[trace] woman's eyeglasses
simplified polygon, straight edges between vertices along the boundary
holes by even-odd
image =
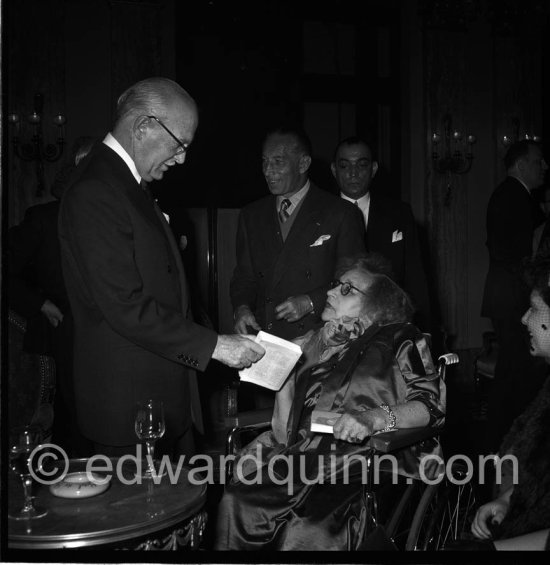
[[[339,286],[340,286],[340,291],[343,296],[349,295],[351,288],[362,294],[366,296],[366,292],[362,291],[348,282],[343,282],[337,279],[336,279],[331,282],[330,286],[331,290]]]

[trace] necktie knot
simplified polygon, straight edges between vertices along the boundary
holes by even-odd
[[[286,198],[281,201],[279,212],[279,218],[281,222],[282,223],[283,223],[287,220],[290,215],[288,211],[288,207],[289,208],[291,204],[290,200]]]

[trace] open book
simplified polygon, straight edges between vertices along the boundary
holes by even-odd
[[[333,427],[336,422],[342,415],[341,413],[319,410],[312,410],[310,430],[313,432],[322,433],[333,433]],[[381,433],[388,433],[381,430],[373,433],[374,437],[375,436]],[[396,431],[399,429],[394,427],[391,431]]]
[[[242,381],[249,382],[276,391],[280,390],[302,353],[301,349],[298,345],[273,335],[260,331],[254,340],[266,349],[266,353],[260,360],[249,367],[240,371],[239,374]]]

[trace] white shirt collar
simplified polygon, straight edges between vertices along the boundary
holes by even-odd
[[[344,199],[349,201],[353,203],[357,202],[358,206],[362,209],[366,207],[367,207],[370,202],[370,193],[368,190],[365,195],[364,195],[358,199],[351,198],[346,195],[342,192],[340,192],[340,196]]]
[[[138,172],[134,162],[130,156],[122,146],[111,133],[107,133],[103,141],[104,145],[105,144],[118,154],[124,161],[127,165],[139,185],[142,179]]]
[[[529,189],[529,188],[521,178],[513,174],[508,174],[522,184],[529,193],[529,194],[531,193],[531,189]]]
[[[349,197],[342,192],[340,192],[341,198],[350,202],[354,204],[357,203],[357,205],[361,211],[363,215],[365,223],[365,227],[368,226],[370,206],[370,191],[367,191],[366,194],[361,197],[357,200]]]
[[[306,195],[310,187],[310,183],[309,178],[302,188],[292,195],[293,196],[279,195],[277,197],[277,205],[278,209],[282,200],[286,199],[290,200],[291,203],[287,210],[290,215],[293,210],[297,207],[300,202]]]

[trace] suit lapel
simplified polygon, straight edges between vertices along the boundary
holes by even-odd
[[[155,228],[161,232],[163,239],[166,243],[170,253],[173,257],[177,269],[180,276],[180,300],[182,308],[182,313],[186,316],[188,305],[188,297],[186,277],[180,253],[176,242],[169,225],[157,204],[153,201],[139,185],[124,161],[110,148],[103,144],[96,150],[104,152],[106,158],[112,162],[117,179],[115,186],[121,186],[130,201],[139,211],[143,218]]]
[[[285,271],[292,263],[289,259],[289,255],[297,253],[297,250],[305,249],[318,238],[321,222],[317,220],[318,208],[317,189],[312,184],[298,212],[298,214],[284,243],[281,241],[282,247],[275,263],[272,283],[274,288],[282,277]],[[280,231],[277,225],[277,231]]]

